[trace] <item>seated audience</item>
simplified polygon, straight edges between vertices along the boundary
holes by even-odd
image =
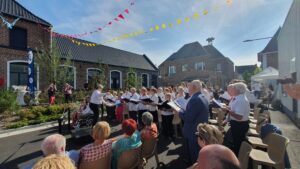
[[[111,130],[109,125],[107,122],[103,121],[99,122],[97,122],[93,128],[92,135],[94,142],[83,147],[80,151],[80,162],[90,162],[98,160],[107,156],[111,154],[112,148],[113,139],[107,139],[110,135],[111,134]]]
[[[204,147],[200,150],[198,160],[197,159],[198,165],[193,169],[239,169],[239,161],[233,152],[228,148],[222,145],[212,144],[213,145],[208,145]]]
[[[158,134],[158,130],[156,125],[153,121],[153,117],[151,113],[150,112],[147,112],[143,113],[142,117],[142,121],[145,126],[141,131],[141,139],[144,140],[148,140],[152,139],[157,138]]]
[[[33,169],[76,169],[76,168],[72,162],[68,157],[64,156],[57,155],[53,154],[53,155],[48,156],[42,159],[36,163],[33,167]]]
[[[66,138],[63,136],[59,134],[54,134],[49,136],[44,139],[41,145],[41,149],[45,157],[52,155],[65,156],[70,158],[72,162],[76,165],[78,161],[79,157],[79,152],[75,150],[67,151],[65,151],[66,143]],[[36,163],[32,163],[28,165],[23,169],[31,169],[34,165]]]
[[[113,144],[113,149],[112,164],[112,168],[114,169],[118,168],[117,167],[118,160],[121,154],[125,151],[137,148],[137,147],[141,146],[141,139],[139,131],[137,131],[137,124],[135,120],[131,119],[127,119],[122,122],[122,129],[125,135],[124,137]]]
[[[222,144],[223,142],[223,135],[216,126],[205,123],[200,123],[197,127],[197,132],[195,133],[198,138],[198,143],[201,148],[207,145],[214,144]]]
[[[198,143],[201,148],[202,148],[208,145],[213,144],[222,144],[223,142],[223,135],[218,129],[216,126],[205,123],[200,123],[197,127],[197,132],[195,133],[198,138]],[[197,161],[193,166],[188,169],[190,169],[197,168],[198,164]]]

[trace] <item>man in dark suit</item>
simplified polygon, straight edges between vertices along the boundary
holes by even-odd
[[[209,108],[208,107],[208,102],[205,98],[203,94],[201,94],[202,86],[201,81],[199,80],[193,80],[189,85],[189,94],[191,97],[187,104],[186,110],[178,113],[181,119],[182,119],[184,123],[183,132],[184,137],[187,144],[189,155],[189,162],[192,164],[196,162],[200,148],[197,142],[197,137],[195,133],[197,129],[197,125],[200,123],[207,123],[208,121]]]

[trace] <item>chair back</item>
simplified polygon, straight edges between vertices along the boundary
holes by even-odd
[[[252,149],[252,146],[248,143],[245,141],[244,141],[241,146],[238,157],[240,164],[240,168],[243,169],[248,169],[249,155]]]
[[[268,154],[271,160],[272,159],[274,162],[279,163],[283,163],[284,159],[285,151],[286,153],[286,148],[289,142],[289,139],[285,137],[275,133],[270,133],[269,136],[270,141],[268,143]]]
[[[257,120],[256,129],[257,133],[260,133],[261,131],[261,127],[265,124],[267,123],[268,117],[267,117],[263,115],[261,116],[259,116]]]
[[[256,119],[258,118],[260,110],[262,109],[258,107],[254,109],[254,113],[253,118]]]
[[[156,151],[157,145],[157,138],[152,139],[146,140],[143,141],[141,149],[142,153],[142,158],[146,158],[147,159],[153,156],[153,154],[154,156]]]
[[[221,125],[222,127],[222,123],[225,117],[225,112],[224,111],[220,109],[216,109],[217,114],[218,112],[217,119],[219,128]]]
[[[111,169],[111,153],[108,154],[108,155],[102,158],[95,161],[90,162],[84,161],[80,162],[79,167],[79,169],[99,169],[103,168],[107,169]]]
[[[121,154],[118,160],[118,169],[133,169],[138,166],[139,166],[140,161],[141,157],[141,146],[140,146],[137,148],[125,151]]]

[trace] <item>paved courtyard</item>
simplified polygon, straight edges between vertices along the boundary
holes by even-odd
[[[53,127],[41,130],[13,136],[6,137],[0,139],[0,151],[1,149],[0,158],[0,169],[16,169],[21,168],[30,163],[36,161],[41,158],[42,153],[40,150],[40,146],[41,142],[45,137],[49,135],[57,132],[57,127]],[[272,111],[271,114],[272,122],[277,125],[282,129],[284,135],[288,137],[291,141],[288,147],[288,152],[293,169],[297,169],[300,168],[300,162],[299,158],[300,150],[300,131],[286,116],[280,112],[276,111]],[[182,139],[179,138],[172,142],[163,138],[160,138],[158,150],[159,154],[159,160],[165,164],[167,169],[183,169],[187,167],[183,161],[182,156],[183,151],[182,144]],[[92,142],[91,137],[87,136],[77,140],[72,138],[70,134],[67,134],[66,129],[63,130],[67,139],[67,150],[75,149],[79,149],[84,145]],[[156,169],[156,164],[154,158],[151,158],[145,168],[146,169]],[[113,136],[120,133],[120,125],[118,125],[113,127]]]

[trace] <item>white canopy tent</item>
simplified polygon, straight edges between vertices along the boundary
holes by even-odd
[[[275,80],[279,78],[279,74],[278,70],[274,69],[276,68],[270,67],[268,67],[261,72],[251,77],[251,81],[254,82],[252,81],[260,82],[266,80]]]

